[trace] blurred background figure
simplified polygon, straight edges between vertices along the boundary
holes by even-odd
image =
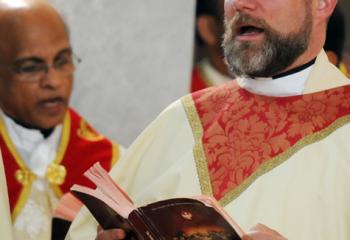
[[[223,59],[223,55],[221,47],[221,43],[223,31],[223,18],[224,0],[197,0],[196,10],[195,35],[195,51],[194,56],[195,65],[192,72],[192,76],[190,90],[192,92],[214,85],[217,85],[233,79],[229,75],[227,67]]]
[[[350,76],[349,67],[343,62],[345,51],[344,46],[345,48],[346,28],[346,24],[345,20],[344,15],[340,6],[338,5],[329,20],[327,30],[326,41],[324,47],[330,61],[339,68],[342,72],[348,76]]]
[[[101,162],[108,171],[119,156],[119,146],[97,132],[74,110],[70,106],[70,98],[73,86],[75,67],[79,61],[72,48],[66,25],[58,12],[44,0],[0,0],[0,144],[7,184],[8,196],[12,219],[14,239],[39,240],[46,240],[51,239],[51,226],[52,214],[61,196],[68,191],[73,184],[87,182],[83,175],[86,170],[96,162]],[[59,228],[58,232],[63,233],[62,225],[56,226],[52,229]],[[69,226],[69,221],[65,226],[66,231]],[[2,236],[4,240],[9,238]]]

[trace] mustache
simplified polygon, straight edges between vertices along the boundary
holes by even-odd
[[[258,28],[264,29],[271,29],[270,25],[263,19],[259,18],[253,17],[247,14],[239,12],[237,12],[234,17],[230,20],[225,19],[224,23],[226,28],[226,31],[231,31],[233,35],[236,35],[238,31],[237,31],[239,27],[243,25],[248,26],[246,25],[251,25]]]

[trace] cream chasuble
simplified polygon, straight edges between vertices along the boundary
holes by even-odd
[[[9,204],[6,181],[3,164],[1,154],[0,157],[0,217],[1,221],[0,228],[1,237],[2,239],[11,240],[13,239],[12,234],[12,227],[10,214],[9,205]]]
[[[350,149],[348,145],[350,133],[349,117],[346,113],[334,121],[329,121],[327,127],[321,128],[329,119],[327,113],[331,116],[335,111],[331,103],[321,115],[310,115],[316,125],[304,125],[300,128],[287,128],[289,135],[294,136],[292,145],[283,138],[269,138],[276,144],[266,145],[258,145],[257,150],[253,149],[245,155],[240,156],[233,172],[226,167],[221,168],[218,162],[211,163],[207,157],[217,153],[221,163],[227,162],[227,166],[237,160],[232,156],[238,152],[223,152],[218,154],[216,150],[222,148],[219,144],[221,140],[216,141],[215,137],[221,138],[220,134],[215,135],[205,144],[201,141],[205,135],[201,122],[204,117],[199,115],[194,103],[195,95],[189,95],[171,105],[158,116],[130,147],[124,158],[112,169],[111,176],[127,191],[138,205],[167,198],[199,195],[203,194],[215,196],[237,223],[245,230],[260,222],[276,230],[289,239],[308,240],[312,239],[323,240],[335,239],[340,240],[350,239],[350,191],[348,191],[348,182],[350,178]],[[333,91],[326,90],[348,85],[350,81],[329,62],[326,55],[322,50],[311,69],[306,82],[301,83],[303,95],[293,97],[293,101],[300,103],[300,99],[307,102],[311,97],[312,110],[319,110],[318,97],[325,98],[324,94],[328,94],[330,103],[342,97],[348,100],[336,103],[349,110],[350,100],[343,87]],[[73,224],[66,239],[95,239],[96,227],[85,209]],[[253,98],[262,99],[268,104],[268,97],[254,95],[241,88],[240,92]],[[246,164],[250,158],[261,159],[251,169],[238,163]],[[212,95],[212,101],[222,102],[226,96],[222,94]],[[241,141],[235,142],[242,145],[246,143],[248,147],[259,139],[258,135],[249,142]],[[273,157],[260,150],[268,148],[268,152],[277,152]],[[237,128],[254,120],[238,122]],[[279,115],[278,105],[269,106]],[[249,127],[265,127],[258,122]],[[210,112],[203,119],[213,117]],[[242,112],[228,116],[233,118]],[[229,180],[222,182],[222,176]],[[286,126],[280,126],[275,129],[282,129]],[[315,93],[309,97],[304,94]],[[201,107],[210,109],[210,107],[201,105]],[[241,167],[242,171],[237,170],[237,166]],[[316,128],[321,130],[312,132]],[[302,136],[297,138],[296,133]],[[278,102],[279,98],[273,98]],[[349,91],[349,86],[345,89]]]

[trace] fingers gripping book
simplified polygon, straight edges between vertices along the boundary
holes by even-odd
[[[158,240],[158,239],[181,240],[189,239],[193,240],[200,239],[240,240],[243,232],[240,228],[214,199],[205,196],[201,196],[194,198],[178,198],[168,199],[151,203],[147,205],[139,207],[135,205],[127,194],[120,188],[100,165],[101,164],[97,163],[83,174],[98,187],[94,189],[79,185],[74,185],[71,189],[72,193],[83,202],[101,226],[103,229],[121,228],[125,229],[130,228],[131,230],[128,235],[130,239]]]

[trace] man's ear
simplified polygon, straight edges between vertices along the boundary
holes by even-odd
[[[317,5],[316,12],[317,10],[317,15],[323,18],[329,18],[333,12],[335,7],[337,4],[338,0],[315,0],[317,1]]]
[[[221,41],[218,38],[218,28],[217,23],[214,17],[209,15],[203,15],[199,17],[198,16],[196,24],[198,32],[201,38],[204,42],[207,45],[212,46],[217,44],[217,41]]]

